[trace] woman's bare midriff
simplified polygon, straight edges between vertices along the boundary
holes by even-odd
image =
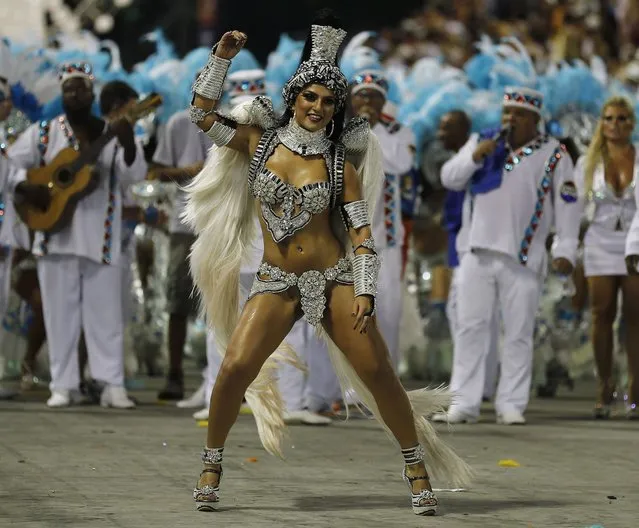
[[[298,275],[310,270],[317,270],[321,271],[336,264],[340,257],[344,256],[345,252],[341,244],[333,232],[331,226],[329,210],[314,216],[305,227],[278,244],[272,238],[258,209],[258,213],[264,242],[264,254],[262,260],[285,271],[294,273]]]

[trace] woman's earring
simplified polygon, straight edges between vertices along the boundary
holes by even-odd
[[[335,127],[334,120],[332,119],[330,123],[331,128],[330,133],[327,134],[327,137],[331,137],[334,131]]]

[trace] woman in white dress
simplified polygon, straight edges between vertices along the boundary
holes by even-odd
[[[599,383],[597,401],[594,412],[596,418],[609,418],[616,388],[613,376],[613,325],[617,315],[618,293],[623,293],[622,316],[625,322],[625,346],[628,356],[629,384],[629,416],[634,415],[633,403],[639,402],[639,385],[636,381],[639,371],[639,277],[628,275],[624,259],[627,236],[637,208],[635,197],[636,176],[638,163],[637,150],[630,139],[636,122],[632,103],[623,97],[613,97],[604,104],[600,120],[587,153],[578,162],[576,168],[576,180],[582,183],[580,191],[586,196],[586,213],[590,224],[584,237],[584,263],[592,311],[592,342]]]

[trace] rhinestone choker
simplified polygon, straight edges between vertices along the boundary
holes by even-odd
[[[310,132],[299,125],[293,117],[288,124],[278,129],[277,134],[280,142],[292,151],[303,156],[308,156],[322,154],[329,150],[331,142],[327,137],[324,128],[315,132]]]

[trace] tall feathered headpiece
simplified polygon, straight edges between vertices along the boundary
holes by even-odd
[[[310,84],[317,83],[327,87],[334,92],[337,102],[338,109],[344,106],[348,92],[348,84],[347,80],[336,63],[338,51],[347,34],[345,30],[326,25],[313,24],[311,28],[310,39],[310,54],[306,58],[306,53],[308,46],[308,41],[302,57],[302,61],[294,74],[285,85],[282,92],[284,100],[288,107],[292,106],[297,96],[304,87]]]

